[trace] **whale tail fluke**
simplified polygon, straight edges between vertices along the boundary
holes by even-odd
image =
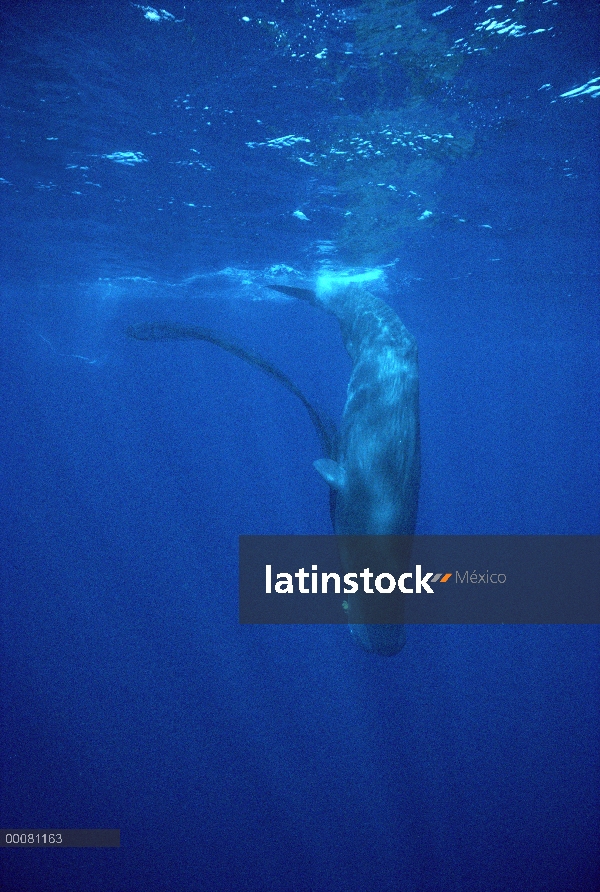
[[[191,326],[168,322],[151,322],[149,323],[141,323],[127,327],[126,332],[128,337],[138,340],[152,341],[188,339],[196,339],[219,343],[215,334],[208,329],[198,326]]]
[[[259,369],[273,378],[299,399],[306,409],[320,440],[324,455],[330,459],[335,455],[337,433],[334,425],[327,417],[320,414],[288,376],[261,356],[239,345],[224,339],[214,332],[204,327],[168,322],[150,322],[129,326],[125,333],[132,339],[145,341],[182,340],[201,340],[214,344]]]

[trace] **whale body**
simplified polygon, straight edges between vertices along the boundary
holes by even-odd
[[[394,311],[384,302],[348,277],[337,279],[326,278],[319,280],[316,291],[271,285],[272,289],[306,300],[335,315],[339,322],[343,340],[353,364],[338,438],[336,459],[324,458],[314,462],[316,469],[336,493],[335,532],[340,535],[412,535],[415,529],[420,477],[419,393],[417,345]]]
[[[320,277],[315,291],[272,285],[268,287],[305,300],[335,315],[340,325],[343,341],[352,361],[352,369],[334,457],[314,461],[314,466],[335,493],[334,532],[339,536],[412,536],[415,530],[420,480],[419,392],[417,345],[394,310],[353,277]],[[384,655],[396,654],[402,648],[405,638],[403,624],[376,625],[360,623],[363,606],[359,598],[349,599],[348,616],[353,636],[364,649]],[[380,547],[370,546],[371,561],[379,562],[383,571],[395,567],[401,573],[408,554],[394,554],[384,539]],[[347,567],[356,570],[365,566],[365,553],[351,555],[346,552],[341,558]]]
[[[352,361],[352,371],[338,436],[333,436],[330,427],[289,378],[262,357],[203,328],[167,322],[138,324],[127,329],[127,335],[138,340],[196,339],[212,342],[275,378],[304,404],[319,436],[325,456],[313,462],[316,469],[330,487],[330,507],[335,535],[339,536],[341,558],[346,570],[357,572],[368,566],[377,573],[393,571],[395,577],[405,571],[411,544],[390,543],[390,536],[412,537],[415,531],[420,477],[419,398],[417,346],[396,313],[386,303],[368,290],[362,277],[322,275],[313,289],[268,283],[270,289],[306,301],[336,316],[344,343]],[[348,597],[347,616],[352,635],[364,650],[386,656],[400,652],[406,639],[401,619],[392,623],[369,622],[369,607],[360,593]],[[374,537],[369,541],[352,537]]]

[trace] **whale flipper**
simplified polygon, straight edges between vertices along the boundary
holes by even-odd
[[[313,465],[318,472],[333,490],[338,491],[344,488],[346,481],[346,476],[343,466],[331,459],[317,459]]]

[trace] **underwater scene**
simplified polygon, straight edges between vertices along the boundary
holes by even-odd
[[[240,537],[366,535],[565,537],[598,546],[600,531],[600,8],[596,2],[371,0],[345,5],[328,0],[169,0],[165,8],[123,0],[16,0],[0,8],[1,401],[0,888],[3,892],[222,892],[596,892],[600,887],[600,632],[597,624],[487,623],[369,624],[356,601],[344,602],[347,623],[240,623]],[[599,577],[588,574],[589,591],[600,600]],[[118,829],[109,836],[57,833]]]

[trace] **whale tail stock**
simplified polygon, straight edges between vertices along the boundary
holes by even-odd
[[[316,303],[316,294],[313,290],[299,287],[281,285],[267,284],[266,287],[270,289],[287,295],[294,298],[304,300],[310,303]]]

